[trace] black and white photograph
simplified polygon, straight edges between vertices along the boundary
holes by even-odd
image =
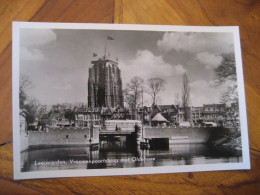
[[[250,169],[248,146],[248,136],[239,31],[238,27],[201,27],[137,25],[89,24],[43,23],[13,22],[13,107],[14,163],[14,179],[57,177],[144,174],[244,169]]]

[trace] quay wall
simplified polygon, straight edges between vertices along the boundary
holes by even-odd
[[[20,150],[21,152],[26,150],[28,147],[28,133],[25,131],[21,131],[20,134]]]
[[[165,128],[159,127],[145,127],[144,130],[144,138],[148,139],[161,138],[169,138],[169,143],[206,143],[209,139],[211,135],[216,134],[217,131],[220,131],[224,128],[220,127],[206,127],[208,128],[200,127],[163,127]]]
[[[92,143],[99,143],[99,127],[94,127],[93,134],[93,138],[90,143],[90,128],[80,128],[68,127],[66,128],[49,128],[48,131],[29,131],[21,135],[21,150],[25,150],[27,147],[43,145],[48,146],[52,146],[81,145],[89,145]],[[220,127],[209,127],[205,128],[193,127],[157,127],[144,127],[143,138],[150,140],[158,138],[168,138],[170,143],[178,143],[182,144],[187,143],[206,143],[218,134],[218,132],[222,132],[224,128]]]
[[[65,127],[63,128],[50,128],[46,131],[28,131],[28,146],[47,145],[87,145],[91,143],[99,143],[99,128],[94,127],[93,133],[93,137],[90,143],[90,129],[88,128],[83,128]]]

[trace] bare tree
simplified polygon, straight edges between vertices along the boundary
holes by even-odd
[[[183,80],[182,97],[182,104],[184,115],[184,120],[187,121],[188,121],[189,117],[189,109],[190,93],[190,89],[188,77],[186,73],[184,73],[183,76]]]
[[[166,81],[160,78],[156,77],[154,78],[152,78],[148,79],[147,84],[148,85],[146,89],[146,93],[150,95],[152,98],[152,105],[155,105],[157,102],[159,98],[158,95],[160,91],[164,88],[166,82],[164,82]]]
[[[28,76],[20,74],[22,75],[20,75],[19,88],[19,94],[20,108],[24,108],[25,102],[27,98],[27,96],[26,92],[30,89],[32,88],[32,83],[29,79]]]
[[[142,78],[138,77],[133,77],[129,83],[127,85],[125,90],[124,91],[124,98],[127,103],[131,109],[132,113],[132,117],[133,115],[134,119],[136,119],[136,115],[137,107],[140,106],[141,102],[141,99],[143,91],[143,86],[144,82]]]
[[[176,92],[175,95],[175,104],[178,106],[180,106],[181,103],[180,98],[179,92]]]

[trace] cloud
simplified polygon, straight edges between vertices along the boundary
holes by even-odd
[[[161,101],[157,103],[168,104],[173,104],[175,99],[174,98],[175,92],[179,90],[179,85],[181,81],[182,75],[187,70],[180,64],[176,65],[167,63],[163,60],[162,56],[155,56],[151,51],[147,50],[138,50],[135,56],[135,58],[130,60],[119,63],[119,67],[121,70],[121,74],[124,86],[135,76],[141,77],[145,82],[150,78],[155,77],[159,77],[165,80],[166,82],[164,89],[160,91],[159,96]],[[144,101],[145,105],[150,106],[152,102],[151,101],[151,97],[145,93],[144,97]]]
[[[20,34],[21,46],[26,46],[24,47],[31,46],[35,46],[44,45],[54,41],[57,39],[57,36],[55,32],[50,29],[22,29]]]
[[[63,83],[57,83],[54,87],[53,85],[53,89],[65,91],[70,90],[72,89],[72,85],[67,83],[68,84],[66,84],[62,82]]]
[[[223,59],[222,57],[217,55],[206,52],[204,52],[196,54],[196,59],[200,62],[204,64],[207,69],[214,69],[219,66],[221,62]]]
[[[57,36],[55,32],[49,29],[21,29],[20,38],[20,43],[21,41],[20,48],[20,55],[22,60],[33,61],[40,61],[44,59],[45,58],[43,53],[41,49],[41,46],[48,44],[56,40]]]
[[[36,61],[40,61],[44,59],[44,56],[40,50],[36,49],[29,49],[25,47],[22,47],[21,50],[20,55],[22,60]]]
[[[197,32],[188,33],[184,32],[165,32],[161,40],[158,40],[157,45],[162,51],[168,52],[172,50],[180,51],[184,51],[193,53],[204,52],[209,52],[217,54],[234,52],[233,42],[233,38],[232,33],[221,33],[203,32],[205,33]]]
[[[181,65],[179,64],[173,67],[173,68],[175,71],[175,73],[181,75],[186,72],[186,69]]]
[[[190,84],[190,99],[193,106],[201,106],[204,104],[219,103],[221,95],[223,91],[219,88],[216,88],[212,87],[214,81],[198,80],[191,83]]]
[[[137,76],[142,78],[146,80],[153,77],[159,77],[165,79],[172,77],[175,75],[180,75],[187,71],[185,69],[181,64],[175,65],[174,65],[164,62],[163,58],[160,56],[155,56],[151,51],[147,50],[138,50],[134,59],[130,60],[129,61],[120,63],[119,67],[121,70],[123,81],[124,82],[126,83],[130,81],[132,77]]]

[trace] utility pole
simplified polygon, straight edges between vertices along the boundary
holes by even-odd
[[[142,139],[144,139],[144,132],[143,128],[144,122],[144,112],[143,99],[143,88],[142,91]]]
[[[93,134],[93,110],[91,106],[91,112],[90,119],[91,117],[90,126],[90,141],[89,139],[91,145]]]

